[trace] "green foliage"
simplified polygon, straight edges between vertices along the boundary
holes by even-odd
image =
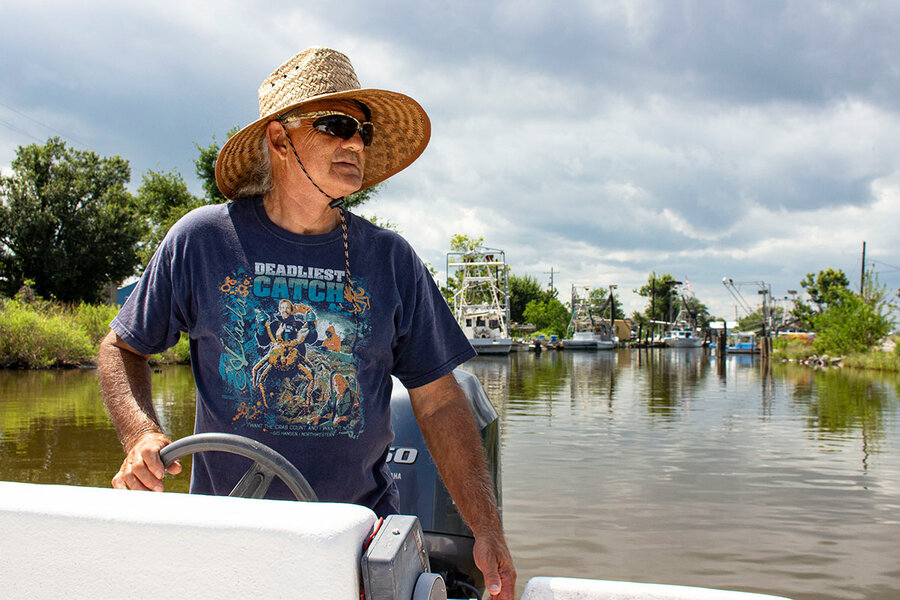
[[[109,333],[109,324],[117,313],[119,307],[105,304],[92,305],[84,303],[69,305],[47,301],[37,297],[34,301],[10,300],[0,301],[0,367],[43,368],[55,366],[73,366],[90,364],[95,361],[100,341]],[[188,336],[183,336],[174,347],[152,358],[152,363],[190,363]]]
[[[618,294],[609,294],[608,288],[593,288],[589,296],[592,307],[597,307],[593,314],[596,318],[605,319],[609,319],[609,304],[611,296],[613,306],[614,319],[624,319],[625,315]]]
[[[555,298],[555,291],[547,290],[543,290],[537,279],[527,274],[521,277],[514,274],[510,273],[508,278],[509,282],[510,306],[510,318],[512,322],[521,323],[525,322],[524,312],[529,302],[534,300],[547,302]]]
[[[465,234],[454,234],[450,240],[450,252],[471,252],[476,250],[484,245],[484,238],[480,236],[476,238]]]
[[[773,355],[775,358],[792,360],[803,360],[815,354],[815,350],[811,342],[801,339],[790,339],[782,337],[778,337],[773,340]]]
[[[138,261],[136,254],[137,244],[143,232],[142,223],[136,217],[136,203],[124,187],[130,178],[130,169],[127,161],[119,157],[103,158],[92,152],[71,150],[58,138],[50,138],[45,145],[34,144],[18,148],[10,177],[0,177],[0,281],[11,296],[27,278],[35,281],[34,288],[40,296],[67,301],[95,301],[101,299],[104,284],[119,282],[133,273]]]
[[[398,225],[384,218],[380,218],[374,215],[359,215],[363,218],[367,220],[373,224],[384,229],[387,229],[399,234],[402,233]]]
[[[845,289],[835,291],[825,310],[813,318],[813,327],[816,334],[814,345],[817,351],[838,355],[844,355],[853,352],[862,352],[874,346],[890,331],[891,321],[883,312],[884,306],[863,300],[860,296]]]
[[[118,312],[119,306],[108,304],[89,304],[82,302],[67,311],[72,324],[77,328],[85,332],[96,350],[100,342],[109,332],[109,324]]]
[[[843,291],[848,291],[849,281],[843,271],[829,268],[825,270],[820,270],[817,274],[807,273],[801,284],[810,297],[812,305],[802,302],[797,302],[792,312],[804,328],[813,330],[815,317],[823,312],[837,301]]]
[[[151,356],[149,362],[152,364],[190,364],[190,353],[189,336],[183,333],[177,343],[172,347],[162,353]]]
[[[900,372],[900,352],[884,352],[877,349],[873,349],[863,353],[853,353],[845,357],[842,362],[845,367],[849,367],[862,369],[892,372]]]
[[[195,171],[202,184],[207,202],[214,204],[223,203],[229,200],[221,194],[215,180],[215,164],[220,150],[220,146],[217,141],[214,134],[209,145],[204,148],[195,142],[195,146],[198,151],[198,157],[194,159]],[[230,138],[239,131],[239,127],[234,127],[226,134],[226,140]]]
[[[204,204],[202,200],[192,195],[180,174],[174,170],[168,173],[161,173],[150,170],[142,176],[142,184],[138,190],[137,199],[139,213],[145,220],[146,228],[138,253],[143,270],[147,264],[161,241],[172,225],[191,210]],[[204,182],[205,188],[209,182]]]
[[[0,310],[0,367],[7,368],[11,367],[44,368],[52,366],[74,366],[90,361],[97,351],[86,332],[73,326],[70,321],[59,314],[45,314],[21,302],[11,300],[4,303]]]
[[[463,234],[454,234],[450,240],[450,252],[457,252],[464,253],[476,251],[483,246],[483,237],[476,238]],[[441,292],[447,302],[452,305],[454,294],[461,289],[463,273],[462,269],[458,269],[453,275],[447,273],[447,279],[445,286],[441,287]]]
[[[548,300],[531,300],[527,305],[524,311],[523,316],[524,320],[535,325],[538,332],[548,334],[556,335],[561,338],[565,335],[570,315],[568,310],[557,298],[552,298]]]
[[[639,295],[650,299],[650,303],[643,313],[650,320],[667,321],[678,313],[678,298],[675,289],[677,283],[670,273],[658,277],[654,271],[648,277],[648,282],[640,288],[634,291]]]
[[[344,203],[345,208],[349,210],[354,210],[369,200],[380,192],[385,184],[384,181],[371,187],[351,194],[346,197]],[[396,230],[393,225],[388,229]]]

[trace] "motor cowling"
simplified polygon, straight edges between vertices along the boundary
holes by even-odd
[[[400,492],[400,514],[417,515],[423,529],[432,571],[443,574],[450,598],[480,597],[484,587],[483,579],[472,558],[473,534],[463,520],[442,481],[420,431],[411,407],[408,392],[395,378],[391,402],[394,442],[388,457],[388,464]],[[498,414],[489,400],[476,376],[457,368],[453,374],[469,401],[480,437],[498,508],[502,510],[501,494]]]

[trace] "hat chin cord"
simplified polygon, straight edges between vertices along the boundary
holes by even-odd
[[[346,284],[349,289],[352,297],[356,295],[354,283],[351,278],[349,254],[348,233],[348,228],[346,222],[344,205],[345,197],[334,198],[321,189],[310,176],[302,163],[283,122],[278,120],[279,124],[281,125],[296,160],[302,171],[307,178],[320,193],[330,200],[329,207],[333,209],[338,208],[342,230],[343,246],[345,262],[345,272]],[[359,330],[359,311],[354,307],[352,311],[354,315],[354,335],[350,350],[351,356],[354,352]]]

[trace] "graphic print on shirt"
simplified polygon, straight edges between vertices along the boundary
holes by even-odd
[[[344,270],[256,262],[253,274],[239,272],[227,277],[220,287],[224,326],[220,341],[224,345],[218,368],[224,384],[223,398],[232,403],[234,424],[278,435],[348,436],[355,439],[363,430],[362,398],[357,376],[357,359],[353,351],[367,335],[370,300],[361,281],[346,282]]]

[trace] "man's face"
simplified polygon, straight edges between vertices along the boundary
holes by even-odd
[[[358,132],[346,140],[312,128],[313,117],[294,124],[287,129],[299,157],[309,176],[322,190],[332,197],[341,197],[358,191],[362,183],[365,161],[364,144]],[[352,116],[360,121],[364,121],[364,114],[355,102],[339,100],[313,103],[303,109],[303,113],[326,111],[336,111]],[[296,167],[300,177],[305,179],[298,164]]]
[[[287,318],[291,313],[291,304],[287,301],[282,301],[279,305],[279,312],[282,318]]]

